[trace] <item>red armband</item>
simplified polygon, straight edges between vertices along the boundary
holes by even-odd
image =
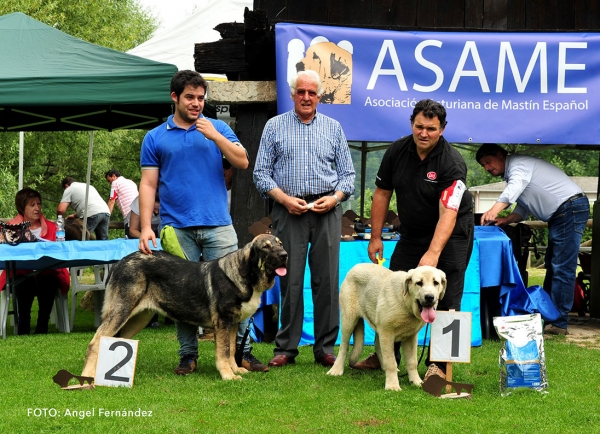
[[[466,190],[466,185],[460,180],[455,180],[452,185],[447,188],[443,191],[440,199],[444,207],[458,212],[463,195]]]

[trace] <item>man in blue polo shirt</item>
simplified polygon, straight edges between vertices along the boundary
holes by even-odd
[[[161,242],[163,250],[192,261],[217,259],[238,249],[238,241],[228,209],[227,190],[224,178],[223,157],[237,169],[246,169],[249,163],[247,153],[230,127],[223,121],[205,118],[202,114],[208,84],[204,78],[193,70],[180,71],[172,78],[170,88],[176,112],[163,124],[149,132],[144,138],[140,157],[142,172],[139,193],[141,232],[139,250],[150,255],[149,240],[156,246],[156,238],[151,225],[156,190],[160,190]],[[195,371],[198,354],[197,327],[191,324],[176,322],[180,361],[174,373],[178,375],[185,375]],[[244,350],[242,366],[249,370],[268,372],[268,368],[251,355],[249,344]],[[247,321],[240,325],[238,332],[238,345],[247,326]]]

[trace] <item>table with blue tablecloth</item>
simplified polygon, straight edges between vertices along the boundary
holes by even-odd
[[[466,275],[461,311],[472,313],[472,346],[478,346],[482,345],[482,328],[481,315],[491,322],[490,309],[486,308],[485,312],[481,312],[481,292],[490,287],[500,287],[501,291],[505,292],[522,283],[517,264],[513,254],[511,241],[500,228],[493,226],[476,226],[473,250]],[[367,250],[368,242],[360,240],[341,242],[340,251],[340,285],[348,272],[355,264],[369,262]],[[303,331],[300,345],[312,345],[314,341],[314,331],[312,293],[310,285],[310,271],[307,265],[304,280],[304,318]],[[374,332],[366,323],[365,330],[365,345],[374,345]],[[390,257],[396,245],[397,241],[384,241],[384,257]],[[428,342],[425,336],[425,326],[419,334],[419,345]],[[274,288],[270,296],[279,303],[278,288]],[[340,344],[341,336],[340,331],[336,344]],[[390,264],[388,259],[383,266]]]
[[[2,337],[6,338],[5,326],[7,318],[10,313],[16,315],[16,309],[9,311],[10,299],[14,300],[15,282],[15,270],[40,270],[114,263],[131,253],[138,251],[139,240],[133,239],[117,239],[113,240],[78,241],[22,243],[18,245],[0,244],[0,270],[13,270],[13,273],[7,273],[6,292],[2,298],[3,302],[0,308],[0,325]]]

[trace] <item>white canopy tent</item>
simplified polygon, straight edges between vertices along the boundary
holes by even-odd
[[[194,71],[194,52],[195,44],[200,43],[214,42],[220,40],[220,35],[214,28],[219,24],[233,22],[244,22],[244,7],[253,8],[253,0],[201,0],[192,14],[183,18],[177,23],[167,28],[158,31],[151,39],[128,51],[130,54],[164,63],[174,64],[181,70],[189,69]],[[201,72],[206,78],[210,78],[211,74]],[[224,77],[224,76],[212,74],[213,78]]]

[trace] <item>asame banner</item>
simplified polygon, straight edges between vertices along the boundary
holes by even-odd
[[[277,80],[278,108],[280,113],[293,109],[288,81],[298,70],[311,69],[320,74],[325,92],[318,107],[319,111],[340,121],[348,139],[355,141],[390,142],[410,133],[410,116],[417,101],[428,98],[438,101],[446,107],[448,124],[444,133],[447,140],[458,143],[580,144],[600,144],[600,33],[529,33],[394,31],[282,23],[276,25]]]

